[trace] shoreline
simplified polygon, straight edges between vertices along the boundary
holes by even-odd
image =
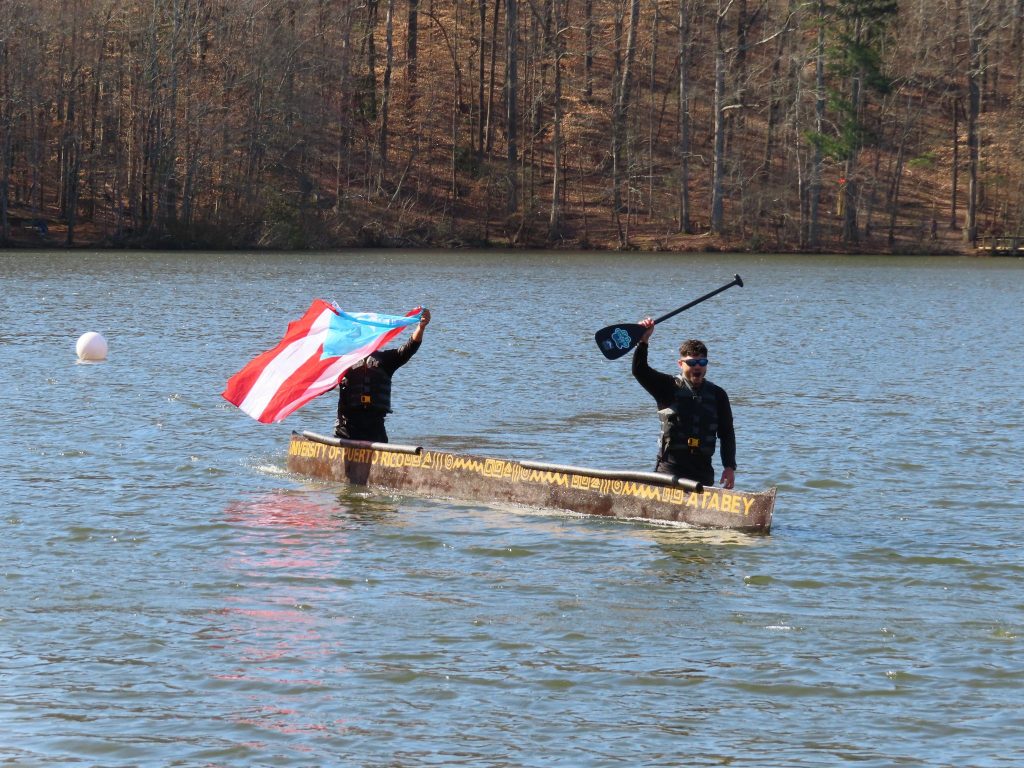
[[[1002,251],[995,252],[965,244],[954,244],[947,240],[937,243],[899,243],[891,248],[883,248],[874,243],[843,246],[833,244],[812,249],[785,244],[772,248],[753,248],[741,242],[731,242],[725,238],[710,239],[706,236],[681,236],[677,238],[659,238],[657,242],[648,242],[646,238],[637,238],[624,249],[613,243],[603,244],[565,240],[552,243],[514,243],[505,241],[473,242],[457,241],[444,243],[398,242],[383,244],[369,244],[347,241],[324,243],[298,248],[244,244],[230,246],[168,241],[153,243],[126,241],[112,242],[109,238],[93,239],[80,239],[69,245],[52,235],[42,237],[18,237],[0,241],[0,252],[33,251],[66,251],[70,253],[82,251],[197,252],[221,252],[225,253],[266,252],[297,253],[331,251],[485,251],[507,252],[555,251],[609,253],[670,253],[703,255],[726,254],[817,256],[939,256],[985,258],[1024,257],[1024,249],[1018,252]],[[698,238],[705,241],[699,245],[691,241]]]

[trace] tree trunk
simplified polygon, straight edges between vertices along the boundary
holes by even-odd
[[[978,124],[981,104],[979,79],[982,65],[979,35],[971,9],[972,5],[968,3],[968,40],[969,52],[967,82],[967,141],[968,163],[968,185],[966,218],[963,236],[965,242],[975,244],[977,239],[978,177],[980,158],[980,145]]]
[[[476,160],[478,165],[482,164],[484,150],[485,136],[485,116],[487,109],[485,98],[485,73],[486,51],[486,0],[479,0],[478,70],[477,77],[477,125],[476,148]]]
[[[594,25],[593,0],[585,0],[584,6],[584,99],[589,103],[593,97],[593,73],[594,51]]]
[[[808,246],[814,250],[820,246],[820,212],[823,166],[823,153],[820,143],[815,142],[813,151],[809,184],[808,217]],[[815,134],[823,135],[826,103],[825,64],[825,0],[819,0],[817,10],[818,18],[817,41],[815,61]]]
[[[335,142],[335,213],[340,212],[342,200],[349,183],[348,164],[351,156],[352,128],[352,119],[350,107],[354,98],[351,74],[351,37],[353,22],[352,6],[345,3],[341,24],[341,36],[338,66],[338,83],[337,134]]]
[[[692,230],[689,194],[691,146],[690,85],[691,27],[691,14],[688,0],[679,0],[678,9],[679,87],[679,174],[678,207],[678,226],[681,233],[690,234]]]
[[[715,40],[713,107],[713,141],[712,180],[710,222],[710,231],[715,234],[720,234],[723,228],[724,208],[724,166],[725,128],[724,110],[726,61],[724,36],[725,16],[728,6],[720,0],[715,18],[714,42]]]
[[[518,210],[518,123],[519,119],[517,104],[518,78],[518,48],[519,44],[518,27],[518,0],[506,0],[506,73],[505,84],[508,186],[507,211],[512,213]]]
[[[418,73],[418,22],[419,0],[408,0],[406,54],[406,67],[410,105],[415,102],[416,88]],[[481,0],[481,13],[483,13],[484,0]]]
[[[383,187],[388,171],[388,141],[392,71],[394,54],[393,37],[393,21],[395,6],[395,0],[388,0],[385,24],[385,66],[382,82],[382,92],[380,112],[380,124],[378,138],[378,153],[379,163],[377,185],[378,194],[383,193]]]
[[[952,148],[951,181],[950,213],[949,228],[954,231],[957,227],[958,203],[959,163],[959,122],[961,107],[958,99],[953,99],[951,103],[952,119]]]
[[[501,0],[495,0],[492,23],[488,86],[488,91],[486,117],[486,139],[485,152],[489,157],[493,150],[494,123],[493,112],[495,85],[496,80],[497,36],[498,22],[500,14]]]
[[[858,223],[857,219],[860,187],[857,177],[860,146],[858,138],[848,148],[843,167],[845,180],[841,187],[840,193],[842,197],[842,241],[850,245],[859,241]],[[858,68],[851,74],[849,86],[850,90],[849,103],[853,121],[859,122],[862,111],[862,83],[863,71]],[[857,44],[861,41],[859,28],[855,34]],[[861,24],[857,19],[856,24]]]
[[[613,206],[618,233],[619,247],[625,247],[627,243],[620,221],[620,213],[622,206],[622,198],[621,187],[623,179],[622,157],[626,139],[627,121],[631,96],[631,73],[636,51],[640,12],[640,0],[630,0],[630,25],[627,35],[626,48],[620,78],[617,83],[616,99],[613,105],[612,130]]]
[[[657,127],[657,103],[658,81],[657,77],[658,69],[658,44],[660,13],[660,7],[655,3],[653,14],[651,33],[651,47],[648,92],[648,147],[647,151],[648,173],[647,215],[649,219],[654,216],[655,187],[654,183],[655,173],[655,154]]]
[[[561,74],[562,30],[563,26],[561,0],[553,0],[553,14],[554,30],[550,46],[553,63],[553,99],[552,152],[553,156],[552,183],[552,197],[548,231],[550,240],[560,239],[562,235],[562,186],[563,182],[562,135],[562,79]]]
[[[896,242],[895,231],[899,208],[900,191],[904,166],[905,152],[910,130],[908,126],[902,133],[898,149],[888,202],[889,208],[888,244],[891,248]]]
[[[13,166],[14,96],[12,92],[13,78],[10,65],[9,45],[7,39],[0,39],[0,246],[6,245],[11,239],[9,215],[11,176]],[[0,14],[0,21],[9,28],[13,27],[13,14],[5,16]]]

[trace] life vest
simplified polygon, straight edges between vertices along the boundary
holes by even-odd
[[[352,366],[346,373],[340,383],[340,388],[338,412],[340,416],[357,412],[366,412],[384,415],[391,412],[391,400],[392,378],[388,372],[381,368],[379,360],[370,356]]]
[[[680,375],[676,380],[677,387],[674,400],[668,407],[658,410],[662,425],[661,456],[683,455],[699,453],[710,459],[715,453],[718,425],[718,387],[705,379],[701,387],[695,390]]]

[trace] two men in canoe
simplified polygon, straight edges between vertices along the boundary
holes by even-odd
[[[649,341],[654,331],[654,320],[647,318],[640,323],[646,328],[633,354],[632,374],[656,402],[662,426],[656,471],[691,479],[709,486],[716,484],[712,458],[719,443],[723,469],[719,485],[727,489],[734,488],[736,443],[730,400],[725,390],[707,379],[708,351],[704,343],[693,338],[680,345],[679,375],[674,376],[654,370],[648,363]],[[391,408],[392,376],[418,351],[431,316],[429,310],[424,309],[421,318],[409,340],[397,349],[378,350],[349,368],[340,380],[335,436],[347,439],[388,442],[385,419]]]

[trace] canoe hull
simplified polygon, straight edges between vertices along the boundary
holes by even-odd
[[[753,493],[717,488],[682,488],[670,476],[651,473],[611,472],[451,453],[415,447],[341,440],[308,432],[292,434],[287,461],[288,470],[309,477],[437,498],[520,505],[627,519],[640,519],[705,528],[722,528],[769,533],[776,489]]]

